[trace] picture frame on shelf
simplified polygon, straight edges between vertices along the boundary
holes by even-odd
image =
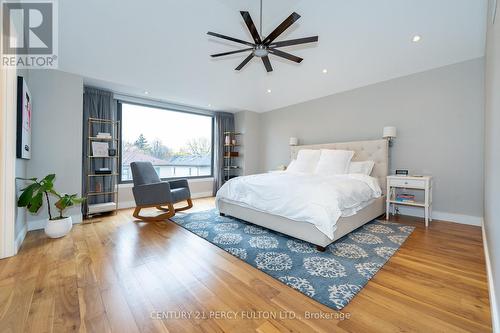
[[[109,144],[106,142],[92,142],[92,156],[95,157],[109,157]]]

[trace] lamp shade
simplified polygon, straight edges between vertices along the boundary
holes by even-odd
[[[294,137],[290,137],[289,141],[289,145],[291,146],[295,146],[298,145],[298,138]]]
[[[397,135],[397,131],[396,127],[392,126],[385,126],[383,130],[383,138],[395,138]]]

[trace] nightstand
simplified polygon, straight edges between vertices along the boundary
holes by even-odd
[[[412,176],[387,176],[387,190],[386,213],[386,219],[388,219],[390,211],[391,205],[404,205],[424,208],[425,226],[427,227],[430,221],[432,221],[432,176],[426,176],[418,177]],[[396,188],[419,190],[424,191],[424,201],[411,201],[405,202],[396,200]]]

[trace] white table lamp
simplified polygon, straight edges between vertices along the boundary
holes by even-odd
[[[294,137],[290,137],[289,141],[289,145],[292,146],[297,146],[298,144],[298,138]]]
[[[393,138],[397,137],[397,131],[396,127],[392,126],[385,126],[383,130],[383,138],[389,139],[389,140]]]

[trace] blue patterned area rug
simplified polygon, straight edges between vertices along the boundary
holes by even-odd
[[[346,306],[349,302],[381,268],[398,249],[415,228],[385,221],[374,220],[359,228],[328,246],[325,252],[318,252],[315,246],[277,232],[257,226],[235,218],[219,216],[218,211],[214,209],[207,211],[177,215],[171,219],[177,224],[205,239],[242,260],[317,301],[329,307],[339,310]]]

